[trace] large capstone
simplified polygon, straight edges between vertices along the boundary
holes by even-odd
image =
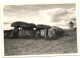
[[[20,25],[27,25],[29,23],[18,21],[17,22],[13,22],[11,25],[11,27],[20,27]]]

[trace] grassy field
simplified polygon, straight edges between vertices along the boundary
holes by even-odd
[[[16,55],[32,55],[47,54],[58,54],[73,53],[77,53],[77,42],[76,31],[71,31],[67,30],[65,31],[69,34],[67,35],[65,35],[55,40],[51,40],[37,39],[32,38],[34,39],[4,39],[4,45],[5,49],[4,47],[5,52],[5,56]]]

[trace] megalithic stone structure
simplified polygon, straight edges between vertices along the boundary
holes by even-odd
[[[28,23],[19,21],[15,22],[14,21],[11,25],[11,27],[14,27],[18,29],[20,28],[19,32],[17,32],[17,33],[20,39],[21,38],[25,36],[23,35],[29,35],[28,33],[30,33],[30,36],[32,34],[34,33],[33,30],[34,32],[33,28],[36,28],[36,25],[32,23]],[[14,33],[15,30],[11,31]],[[33,33],[31,33],[31,32],[32,32]],[[12,35],[13,35],[13,34],[12,33]],[[28,32],[28,31],[29,31],[29,32]]]
[[[44,38],[46,39],[48,36],[48,29],[52,27],[48,25],[39,24],[39,26],[38,24],[36,28],[40,30],[43,30],[44,28]],[[40,34],[41,34],[41,33],[40,32]]]

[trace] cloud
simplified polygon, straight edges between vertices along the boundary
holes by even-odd
[[[65,9],[59,8],[55,8],[57,9],[54,9],[42,10],[39,11],[41,15],[50,19],[52,23],[53,22],[57,22],[61,20],[60,17],[66,14],[68,14],[68,13]]]
[[[49,24],[50,22],[50,25],[63,26],[68,26],[69,22],[72,21],[75,23],[76,21],[76,13],[74,12],[76,12],[75,8],[66,9],[62,8],[57,8],[53,9],[41,10],[39,12],[42,17],[44,17],[45,23],[47,20]]]
[[[22,21],[31,23],[40,24],[44,24],[54,26],[64,27],[63,28],[66,26],[68,27],[68,23],[71,21],[75,22],[74,23],[75,26],[76,24],[76,10],[73,6],[73,8],[69,7],[70,8],[66,7],[68,8],[64,7],[57,7],[57,9],[54,5],[54,8],[52,4],[51,8],[49,5],[49,7],[45,6],[47,7],[43,6],[45,7],[41,6],[37,6],[33,5],[35,6],[29,6],[31,5],[25,6],[26,5],[22,6],[21,5],[15,6],[17,5],[13,6],[15,5],[11,6],[4,6],[4,19],[3,17],[4,21],[4,24],[9,24],[7,23],[11,24],[13,22],[18,21]]]

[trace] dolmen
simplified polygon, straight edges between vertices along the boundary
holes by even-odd
[[[10,37],[13,38],[24,38],[25,35],[30,35],[29,34],[28,30],[29,31],[32,32],[30,31],[34,29],[32,28],[36,26],[37,25],[30,23],[23,22],[19,21],[16,21],[18,22],[13,22],[11,25],[11,27],[14,27],[13,31],[11,33]],[[27,31],[26,32],[26,30],[27,30]],[[27,36],[27,37],[28,37],[29,36]]]
[[[36,25],[32,23],[28,23],[19,21],[15,22],[14,21],[11,25],[11,27],[15,27],[14,28],[11,33],[10,36],[10,38],[22,38],[20,39],[24,38],[28,39],[32,38],[36,39],[35,38],[39,39],[37,38],[41,39],[39,38],[46,39],[57,39],[57,38],[62,36],[64,32],[64,30],[63,29],[56,26],[52,26],[40,24]]]
[[[40,24],[38,26],[37,24],[36,30],[38,30],[40,35],[44,37],[44,39],[50,39],[48,40],[53,39],[57,39],[57,38],[62,36],[64,32],[64,30],[63,29],[56,26],[52,26]]]
[[[36,26],[36,25],[32,23],[28,23],[30,24],[22,25],[20,26],[19,37],[20,38],[28,38],[26,39],[30,38],[34,38],[35,37],[35,33],[34,29]]]
[[[36,30],[39,31],[39,32],[40,37],[42,35],[40,34],[44,32],[44,36],[43,36],[45,40],[48,36],[48,29],[50,29],[52,27],[48,25],[39,24],[36,26]],[[43,31],[41,33],[41,30],[45,30]]]
[[[27,24],[27,23],[19,21],[15,22],[14,21],[11,25],[11,27],[15,27],[14,28],[10,35],[10,38],[15,38],[13,39],[18,38],[18,34],[20,25],[21,25],[25,24],[23,25]]]

